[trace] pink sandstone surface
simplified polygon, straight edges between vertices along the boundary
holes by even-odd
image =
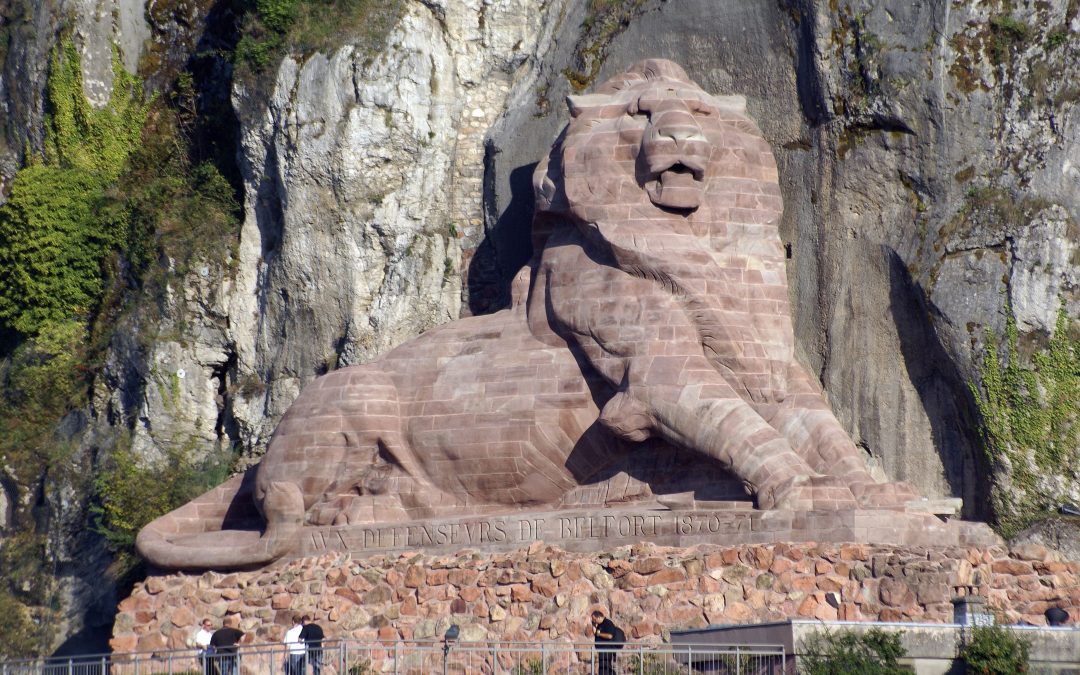
[[[226,614],[238,615],[248,643],[279,643],[295,612],[310,613],[332,639],[349,639],[392,654],[394,640],[438,640],[452,622],[472,641],[589,642],[588,615],[595,607],[606,611],[634,642],[661,643],[669,630],[801,618],[833,620],[949,623],[954,613],[950,600],[959,589],[982,596],[1002,623],[1046,624],[1043,612],[1050,606],[1064,607],[1074,619],[1080,615],[1080,565],[1038,545],[969,547],[880,546],[865,544],[763,544],[736,546],[661,547],[646,543],[598,553],[571,553],[541,542],[499,555],[467,550],[436,556],[417,551],[359,559],[350,554],[336,553],[293,561],[270,570],[154,576],[139,584],[120,605],[110,646],[117,652],[150,651],[186,647],[202,618],[209,617],[218,625]],[[251,673],[267,672],[253,659],[244,663]]]
[[[266,565],[296,550],[299,534],[309,528],[578,508],[600,509],[632,503],[733,500],[743,488],[760,510],[815,511],[904,508],[917,494],[905,483],[876,483],[812,377],[795,359],[784,255],[777,228],[782,206],[774,156],[738,98],[708,95],[672,62],[648,59],[604,83],[592,94],[569,98],[571,120],[535,173],[534,258],[514,281],[512,307],[495,314],[463,319],[430,331],[371,363],[332,372],[307,385],[281,421],[256,472],[235,479],[143,528],[136,543],[148,562],[165,569],[224,569]]]

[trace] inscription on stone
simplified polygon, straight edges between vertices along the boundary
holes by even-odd
[[[585,550],[646,540],[653,541],[695,540],[721,542],[727,537],[754,532],[754,516],[751,511],[626,511],[614,513],[553,513],[542,516],[513,515],[439,522],[421,522],[387,525],[327,527],[308,530],[301,544],[301,555],[317,554],[329,551],[384,552],[411,549],[514,548],[537,541],[547,542],[568,550]]]

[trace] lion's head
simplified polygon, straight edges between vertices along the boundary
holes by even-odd
[[[665,221],[667,232],[725,237],[715,229],[722,222],[776,225],[781,211],[775,160],[755,124],[745,114],[745,99],[740,96],[713,96],[698,87],[677,64],[659,58],[641,61],[599,86],[595,93],[567,98],[572,118],[546,158],[539,165],[534,175],[538,217],[534,226],[534,244],[543,243],[548,217],[570,218],[586,229],[603,227],[602,238],[613,244],[612,238],[637,239],[656,228],[656,221]]]
[[[594,94],[568,97],[571,120],[533,176],[538,208],[533,224],[534,247],[540,252],[554,229],[574,228],[595,246],[594,250],[630,275],[651,279],[675,295],[697,325],[705,351],[715,367],[745,390],[747,399],[781,401],[793,348],[784,253],[777,229],[782,207],[775,161],[769,145],[746,113],[742,96],[711,96],[690,80],[681,67],[667,60],[644,60],[599,86]]]

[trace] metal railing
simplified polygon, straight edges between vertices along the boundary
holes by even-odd
[[[311,654],[298,670],[288,670],[288,649],[282,644],[245,645],[239,648],[234,672],[230,655],[204,656],[193,650],[161,651],[0,662],[0,675],[234,675],[371,675],[389,673],[396,675],[606,675],[668,675],[698,673],[733,675],[781,675],[788,672],[788,661],[781,646],[651,645],[629,643],[614,653],[611,671],[606,669],[604,652],[595,650],[593,643],[550,643],[401,641],[371,644],[352,641],[326,641],[319,657],[318,670]]]

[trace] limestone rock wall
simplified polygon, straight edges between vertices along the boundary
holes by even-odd
[[[176,329],[162,332],[143,356],[119,351],[115,374],[134,359],[146,365],[128,373],[130,382],[113,390],[106,406],[135,424],[134,446],[150,457],[185,439],[204,451],[216,444],[240,447],[254,462],[281,415],[306,383],[328,369],[364,362],[433,326],[460,316],[463,278],[482,236],[483,138],[516,83],[526,79],[549,46],[551,31],[563,3],[516,0],[502,3],[410,2],[377,58],[347,44],[332,53],[284,59],[267,91],[238,85],[232,98],[241,123],[241,165],[245,186],[245,220],[235,257],[194,270],[183,288],[177,287],[163,323]]]
[[[634,641],[661,643],[671,630],[798,618],[859,621],[952,622],[954,586],[970,586],[985,597],[1002,622],[1045,625],[1044,610],[1059,605],[1077,617],[1080,606],[1080,565],[1033,543],[1009,549],[886,547],[863,545],[705,545],[681,549],[643,544],[599,554],[575,554],[538,542],[512,553],[485,555],[470,550],[442,556],[413,553],[357,560],[341,553],[306,559],[261,572],[149,577],[120,603],[111,644],[115,651],[183,649],[203,617],[220,618],[236,612],[249,642],[280,642],[294,612],[310,613],[330,637],[367,642],[440,638],[451,623],[460,624],[464,641],[496,640],[589,642],[584,630],[592,609],[604,608]]]

